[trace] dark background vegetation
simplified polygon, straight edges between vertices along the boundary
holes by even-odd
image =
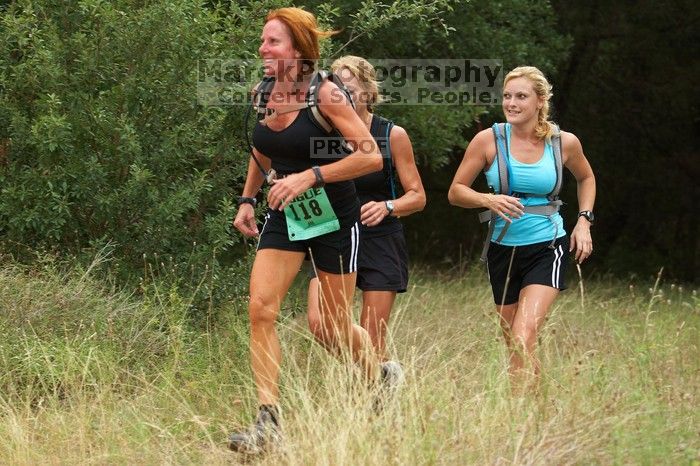
[[[78,1],[0,1],[0,253],[27,263],[49,255],[88,264],[99,251],[109,255],[112,274],[120,283],[133,284],[146,276],[160,277],[195,288],[203,299],[225,300],[245,294],[248,246],[230,226],[247,163],[242,127],[243,107],[207,108],[197,104],[197,63],[198,59],[256,57],[263,17],[268,9],[288,4],[278,1]],[[584,273],[649,276],[664,266],[666,275],[688,283],[699,279],[698,208],[700,169],[697,152],[698,119],[696,82],[700,71],[696,54],[698,13],[690,1],[662,2],[471,1],[367,2],[348,0],[329,4],[312,1],[294,3],[314,11],[325,25],[343,30],[325,46],[325,57],[351,53],[373,58],[501,58],[507,70],[524,63],[540,67],[554,83],[554,119],[579,137],[598,178],[594,254]],[[407,129],[412,139],[429,197],[426,211],[404,221],[415,261],[448,267],[475,261],[485,232],[472,212],[448,206],[445,194],[468,141],[476,131],[503,117],[499,109],[437,106],[379,107],[379,111]],[[563,192],[566,225],[571,229],[577,212],[574,180],[569,176]]]

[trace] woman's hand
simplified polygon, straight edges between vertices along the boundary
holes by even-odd
[[[309,169],[302,172],[289,175],[281,179],[275,180],[268,193],[268,205],[270,209],[282,210],[293,201],[293,199],[309,189],[315,184],[316,178],[312,170]]]
[[[361,223],[366,226],[372,227],[378,225],[389,213],[385,202],[370,201],[361,206]]]
[[[578,221],[572,232],[570,239],[570,252],[575,251],[575,260],[580,264],[591,255],[593,251],[592,240],[590,232],[590,223],[584,217],[579,217]]]
[[[258,231],[253,205],[246,203],[242,203],[239,207],[235,218],[232,225],[246,237],[254,237],[258,235]]]
[[[485,194],[484,206],[501,217],[508,223],[512,222],[511,218],[519,218],[524,214],[523,206],[518,198],[512,196],[497,194]]]

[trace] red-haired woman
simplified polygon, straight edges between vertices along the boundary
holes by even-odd
[[[251,329],[250,346],[252,368],[260,409],[252,428],[230,435],[229,445],[233,450],[251,453],[259,451],[277,440],[279,433],[279,388],[278,383],[281,354],[275,323],[281,304],[307,253],[311,255],[316,267],[321,288],[321,322],[326,329],[324,345],[332,351],[349,353],[371,382],[379,377],[379,364],[366,331],[352,322],[351,309],[356,277],[360,208],[352,178],[382,169],[382,159],[374,139],[336,84],[328,80],[321,82],[318,92],[318,109],[332,125],[336,139],[342,136],[355,151],[339,159],[336,144],[316,145],[312,154],[312,140],[330,140],[327,133],[315,123],[311,108],[305,108],[315,61],[319,58],[319,38],[333,34],[319,30],[314,15],[298,8],[281,8],[270,12],[266,18],[259,49],[266,75],[274,78],[274,86],[267,97],[267,117],[257,123],[253,131],[253,152],[265,171],[274,170],[278,175],[267,195],[268,209],[262,231],[258,232],[254,212],[254,200],[264,181],[264,176],[254,160],[250,160],[245,184],[234,226],[248,237],[260,236],[251,274],[249,312]]]

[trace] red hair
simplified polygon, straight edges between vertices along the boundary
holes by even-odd
[[[265,21],[266,23],[274,19],[276,19],[284,23],[290,31],[294,48],[299,51],[303,60],[312,63],[320,58],[320,52],[319,39],[328,37],[337,33],[339,31],[326,31],[319,29],[315,16],[311,13],[299,8],[293,7],[288,7],[271,10],[268,14]]]

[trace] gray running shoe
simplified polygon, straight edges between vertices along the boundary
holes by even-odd
[[[396,396],[404,382],[404,374],[403,369],[397,361],[387,361],[381,364],[381,371],[379,392],[378,392],[373,404],[373,409],[377,415],[384,410],[385,405],[393,400]]]
[[[279,417],[277,408],[269,408],[263,405],[258,413],[255,423],[246,430],[232,433],[229,437],[229,448],[234,451],[248,455],[257,455],[281,443],[281,431],[278,421]]]
[[[396,361],[387,361],[381,364],[381,378],[382,390],[393,396],[398,392],[404,381],[404,374],[402,366]]]

